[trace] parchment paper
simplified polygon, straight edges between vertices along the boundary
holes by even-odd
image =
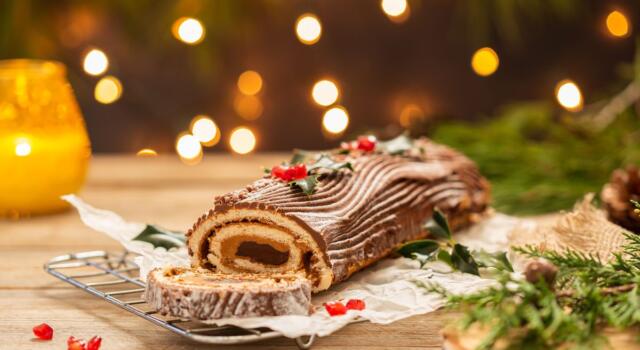
[[[383,260],[324,292],[313,296],[313,301],[316,311],[309,316],[288,316],[224,319],[214,321],[217,325],[230,324],[246,328],[267,327],[292,338],[304,335],[326,336],[338,330],[357,318],[368,320],[373,323],[386,324],[415,315],[428,313],[436,310],[443,305],[443,300],[436,295],[426,293],[415,282],[436,283],[453,293],[469,293],[490,286],[494,281],[469,274],[451,271],[447,265],[438,262],[430,263],[421,269],[418,262],[407,258],[390,258]],[[151,269],[168,265],[189,266],[189,260],[186,248],[167,250],[163,248],[154,248],[150,243],[130,240],[144,229],[145,224],[128,222],[118,215],[109,211],[95,208],[73,195],[67,195],[62,197],[77,209],[84,224],[117,240],[128,250],[141,255],[135,259],[140,267],[140,275],[143,280]],[[501,214],[495,214],[456,236],[457,240],[473,249],[483,249],[489,251],[507,250],[509,232],[517,225],[522,224],[519,219]],[[364,311],[349,310],[346,315],[330,317],[321,305],[326,302],[352,298],[364,299],[366,306]]]

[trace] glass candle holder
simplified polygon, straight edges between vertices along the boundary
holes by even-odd
[[[84,181],[91,153],[89,140],[81,113],[71,87],[66,78],[66,69],[62,63],[50,61],[20,59],[0,61],[0,217],[10,217],[14,218],[60,211],[68,206],[59,197],[64,194],[77,192]]]

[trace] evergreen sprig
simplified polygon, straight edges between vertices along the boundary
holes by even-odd
[[[474,325],[488,330],[477,349],[493,349],[499,340],[507,344],[507,349],[551,349],[561,347],[567,349],[599,348],[607,344],[607,339],[599,335],[599,331],[606,327],[613,327],[621,330],[640,326],[640,236],[625,233],[626,242],[619,253],[615,253],[610,261],[604,261],[598,256],[571,250],[560,252],[542,250],[532,246],[515,248],[516,252],[530,258],[544,259],[558,270],[555,282],[539,279],[532,281],[515,275],[506,269],[497,268],[497,285],[471,294],[455,295],[438,286],[421,284],[426,290],[446,297],[448,307],[464,311],[460,325],[462,332]]]

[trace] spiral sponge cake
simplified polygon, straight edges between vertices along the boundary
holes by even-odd
[[[311,289],[309,281],[303,276],[292,274],[281,275],[239,274],[232,275],[216,273],[208,270],[177,267],[167,267],[152,270],[148,276],[145,298],[148,303],[163,315],[203,321],[235,317],[252,317],[309,314],[311,305]]]
[[[265,177],[242,189],[216,198],[213,209],[199,219],[187,234],[189,251],[194,266],[229,274],[244,274],[248,273],[271,274],[297,273],[305,276],[311,283],[313,292],[325,290],[334,284],[346,279],[352,274],[389,254],[397,246],[407,241],[422,238],[429,234],[421,228],[436,207],[445,213],[454,229],[460,228],[473,222],[486,210],[489,200],[489,186],[472,161],[456,151],[423,138],[413,141],[415,147],[399,155],[379,153],[366,153],[343,156],[353,165],[354,171],[342,170],[321,175],[315,194],[307,195],[277,179]]]

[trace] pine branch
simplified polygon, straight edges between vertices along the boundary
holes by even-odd
[[[640,282],[640,236],[626,235],[626,242],[620,253],[615,255],[613,260],[605,262],[595,255],[569,250],[563,252],[545,251],[532,246],[516,248],[517,252],[531,258],[547,259],[557,270],[558,278],[556,284],[540,277],[523,279],[516,277],[509,273],[499,274],[497,280],[500,285],[470,294],[452,295],[442,288],[428,286],[428,290],[446,298],[448,307],[462,310],[465,314],[460,321],[462,332],[475,324],[490,330],[479,344],[479,349],[490,349],[499,341],[507,342],[509,349],[534,348],[596,348],[606,345],[606,339],[597,334],[602,327],[616,327],[621,329],[640,326],[640,292],[638,286]]]

